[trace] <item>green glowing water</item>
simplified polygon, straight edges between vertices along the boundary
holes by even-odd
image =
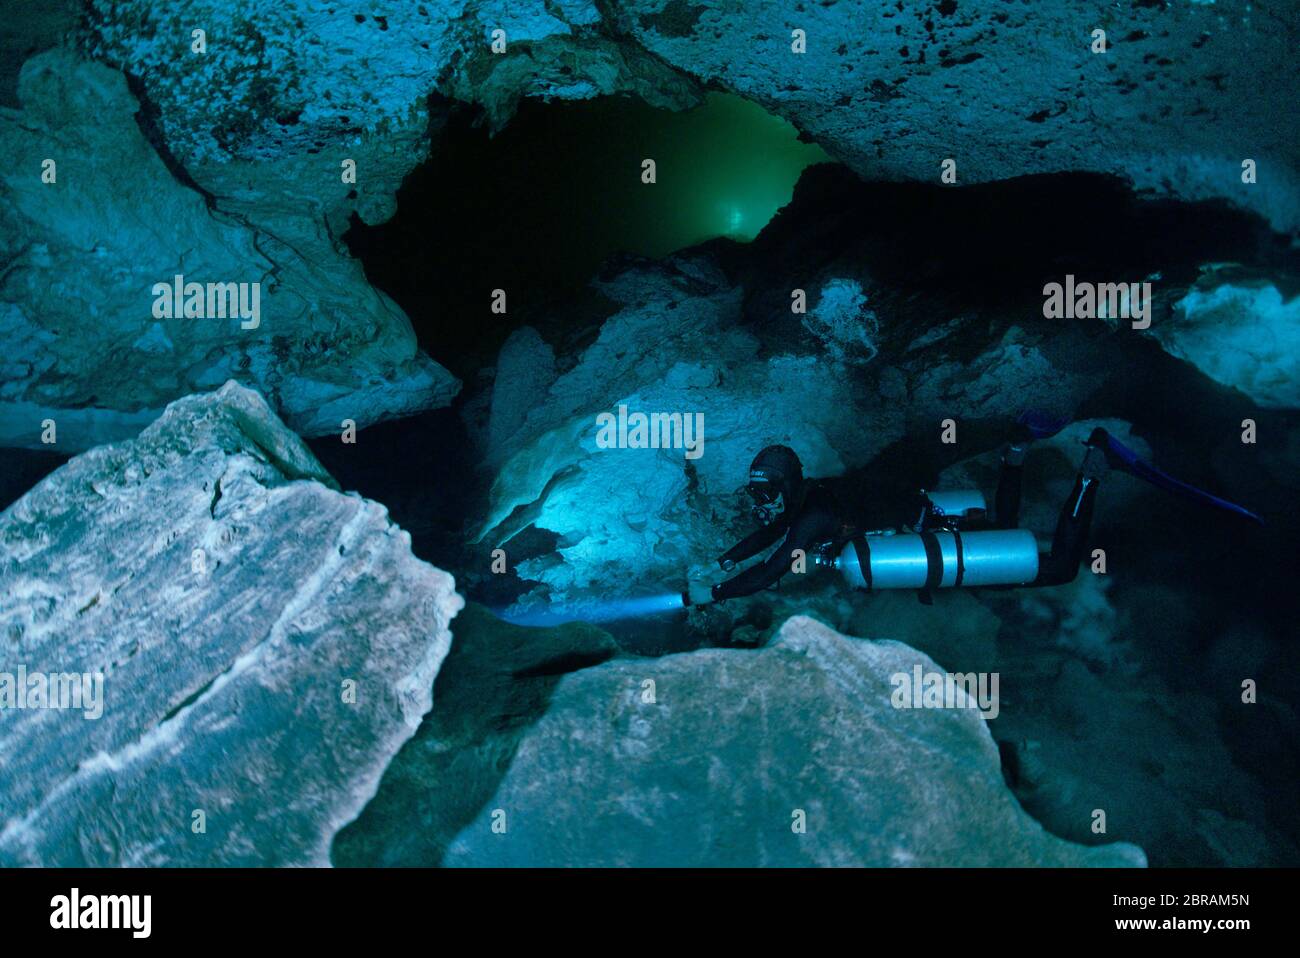
[[[635,216],[627,218],[628,231],[618,236],[631,251],[657,256],[720,235],[743,241],[752,240],[778,210],[790,200],[794,185],[805,166],[831,160],[818,146],[800,142],[792,125],[737,96],[713,93],[703,107],[677,114],[642,107],[635,111],[635,127],[621,129],[619,152],[636,161],[638,174],[641,157],[656,160],[657,183],[644,186],[637,175],[630,189],[617,190]]]
[[[704,105],[682,113],[656,109],[629,97],[608,97],[578,102],[525,101],[514,119],[493,138],[460,117],[435,141],[429,161],[409,177],[399,196],[399,216],[373,232],[386,240],[385,262],[372,267],[376,280],[400,287],[403,275],[381,276],[385,270],[434,283],[442,269],[454,270],[457,285],[522,288],[559,293],[587,285],[604,259],[619,251],[657,257],[720,235],[749,242],[788,200],[803,168],[829,159],[818,146],[798,142],[794,127],[747,101],[731,95],[709,94]],[[642,162],[648,158],[656,161],[656,183],[642,183]]]

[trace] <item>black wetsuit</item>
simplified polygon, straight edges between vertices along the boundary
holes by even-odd
[[[713,599],[721,600],[749,595],[773,586],[792,569],[795,550],[802,550],[811,563],[813,550],[829,542],[838,547],[860,533],[886,529],[921,531],[926,509],[921,489],[932,488],[940,472],[959,455],[971,456],[971,446],[939,448],[906,441],[891,447],[865,470],[838,478],[805,481],[801,502],[736,544],[720,557],[720,561],[741,562],[781,542],[764,561],[713,587]],[[1099,474],[1081,471],[1060,515],[1050,551],[1040,555],[1039,572],[1032,585],[1060,585],[1075,578],[1086,547]],[[962,529],[1016,528],[1020,506],[1023,466],[1003,460],[992,516],[962,522]],[[964,428],[988,441],[990,428],[968,423]],[[1005,431],[1005,426],[994,426],[994,436]],[[908,474],[920,481],[892,478]]]
[[[739,563],[784,540],[768,558],[713,588],[714,598],[719,600],[749,595],[773,585],[792,568],[794,550],[801,550],[810,559],[814,548],[829,542],[846,542],[855,535],[869,530],[910,526],[921,517],[922,501],[916,490],[877,489],[874,496],[850,476],[836,479],[810,480],[805,482],[802,502],[742,540],[721,556],[721,560]]]

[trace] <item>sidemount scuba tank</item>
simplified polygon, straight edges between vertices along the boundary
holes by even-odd
[[[986,530],[967,532],[941,529],[919,533],[858,536],[844,546],[836,562],[847,583],[857,589],[908,589],[927,590],[944,587],[1003,585],[1022,585],[1031,582],[1038,574],[1039,551],[1034,535],[1026,529]]]
[[[819,562],[839,568],[849,586],[859,589],[916,589],[927,595],[933,588],[969,586],[1022,585],[1032,581],[1038,574],[1039,550],[1033,533],[1023,529],[985,529],[961,531],[961,523],[981,519],[988,513],[985,498],[979,490],[922,492],[922,512],[915,526],[906,530],[873,532],[852,537],[838,552],[821,553]]]

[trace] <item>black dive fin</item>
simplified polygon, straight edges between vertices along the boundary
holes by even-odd
[[[1171,476],[1139,458],[1136,452],[1121,443],[1109,433],[1105,433],[1106,451],[1109,464],[1114,468],[1118,468],[1159,488],[1179,494],[1194,501],[1228,511],[1263,524],[1263,519],[1253,512],[1241,506],[1194,487]]]

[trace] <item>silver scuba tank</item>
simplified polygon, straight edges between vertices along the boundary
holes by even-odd
[[[944,530],[888,535],[858,536],[844,547],[835,563],[850,586],[859,589],[928,589],[944,587],[999,585],[1023,585],[1033,580],[1038,574],[1039,551],[1034,535],[1026,529],[963,531]]]

